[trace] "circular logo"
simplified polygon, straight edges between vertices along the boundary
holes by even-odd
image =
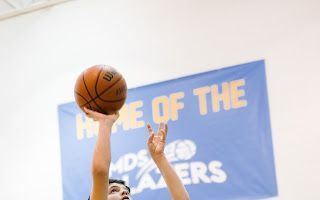
[[[177,141],[175,148],[175,153],[176,157],[180,160],[187,160],[191,158],[195,155],[196,151],[196,146],[194,142],[190,140],[182,140],[178,142]]]

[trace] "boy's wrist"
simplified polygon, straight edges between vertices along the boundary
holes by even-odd
[[[114,123],[114,122],[109,119],[100,119],[99,122],[101,124],[106,125],[111,128],[112,128],[112,127]]]
[[[163,153],[161,154],[152,156],[152,158],[156,164],[160,164],[161,162],[166,160],[165,154]]]

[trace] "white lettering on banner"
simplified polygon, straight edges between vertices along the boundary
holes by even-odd
[[[195,183],[200,183],[201,181],[205,183],[209,183],[211,182],[210,178],[206,175],[207,173],[207,168],[206,164],[205,164],[201,162],[193,162],[190,167],[190,169],[192,176],[192,182]]]
[[[126,154],[120,157],[114,165],[113,161],[110,166],[110,177],[111,177],[113,172],[115,172],[119,174],[127,172],[138,167],[140,168],[146,163],[149,161],[148,153],[146,149],[141,149],[137,154],[131,153]]]
[[[190,175],[188,170],[189,168],[189,164],[187,163],[178,163],[180,164],[175,164],[174,167],[175,170],[183,183],[184,184],[191,184],[191,182]]]
[[[171,163],[184,185],[188,185],[204,183],[204,184],[223,183],[227,181],[227,173],[222,169],[223,163],[217,160],[212,160],[208,163],[201,161],[188,161],[196,154],[196,144],[190,140],[177,140],[167,144],[165,151],[166,156]],[[132,194],[136,194],[141,192],[146,189],[154,190],[166,187],[165,182],[158,169],[151,158],[149,157],[146,149],[142,149],[136,153],[130,153],[123,155],[114,163],[112,161],[110,168],[110,173],[109,178],[116,174],[121,176],[119,177],[120,178],[126,181],[130,185]],[[186,152],[192,156],[185,157]],[[132,170],[139,171],[133,175]]]
[[[212,182],[218,183],[222,183],[226,181],[227,177],[227,175],[222,169],[221,171],[222,163],[218,161],[211,161],[209,164],[209,169],[212,174],[211,178],[210,176]]]

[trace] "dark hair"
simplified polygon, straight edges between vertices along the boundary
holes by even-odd
[[[128,190],[130,194],[130,187],[126,185],[125,181],[118,179],[109,179],[109,184],[114,183],[122,184],[123,185],[128,189]]]
[[[123,185],[128,189],[128,190],[130,194],[130,187],[128,187],[125,183],[125,181],[118,179],[109,179],[109,184],[114,183],[122,184]],[[90,195],[88,199],[89,200],[90,200]]]

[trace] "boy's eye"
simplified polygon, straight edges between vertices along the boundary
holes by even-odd
[[[112,188],[114,189],[111,189],[110,193],[115,193],[119,190],[116,188]]]

